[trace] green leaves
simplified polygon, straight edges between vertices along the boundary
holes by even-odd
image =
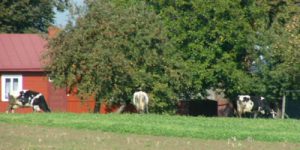
[[[147,0],[146,3],[134,0],[125,0],[117,1],[101,0],[99,1],[89,1],[86,15],[78,19],[75,26],[68,26],[57,38],[50,42],[50,49],[47,56],[52,60],[47,67],[55,83],[61,86],[78,87],[80,95],[97,95],[97,99],[104,99],[116,102],[124,101],[129,102],[132,98],[132,93],[139,87],[146,91],[152,99],[151,110],[161,113],[166,112],[172,112],[178,99],[201,99],[200,95],[206,95],[207,89],[222,89],[227,97],[234,99],[239,94],[272,94],[280,97],[280,91],[287,88],[297,88],[297,74],[299,74],[298,50],[299,40],[299,16],[299,7],[294,7],[293,1],[239,1],[223,0],[211,2],[178,0],[174,1]]]
[[[248,39],[250,26],[247,22],[247,18],[242,14],[244,13],[239,3],[230,1],[226,1],[208,2],[204,3],[199,1],[176,1],[176,3],[166,6],[160,11],[165,21],[168,30],[168,34],[173,42],[175,43],[177,52],[183,58],[186,68],[184,72],[189,77],[183,80],[181,84],[187,89],[191,90],[186,98],[190,99],[202,91],[206,91],[202,89],[208,89],[212,87],[218,88],[217,86],[222,82],[222,88],[234,88],[232,82],[237,82],[233,76],[232,72],[237,72],[243,69],[236,61],[242,59],[247,56],[246,49],[252,44]],[[226,93],[230,95],[234,93]]]
[[[206,91],[202,89],[219,88],[225,89],[226,96],[234,98],[238,94],[244,93],[257,94],[262,94],[271,93],[279,96],[279,95],[269,91],[267,87],[276,85],[273,82],[277,82],[276,88],[281,89],[284,84],[284,88],[292,88],[298,73],[294,68],[299,68],[299,64],[294,58],[298,56],[296,51],[299,50],[295,47],[295,38],[300,33],[296,33],[293,29],[297,28],[295,16],[299,15],[299,7],[292,1],[233,1],[227,0],[210,2],[196,1],[187,1],[181,0],[174,2],[164,2],[157,0],[147,0],[148,3],[154,6],[163,17],[168,30],[167,34],[175,45],[176,51],[184,61],[185,71],[182,73],[186,76],[182,81],[182,91],[187,92],[187,99],[197,94],[201,91]],[[285,28],[289,28],[289,34]],[[270,54],[272,58],[269,59]],[[270,75],[274,77],[267,77]]]
[[[101,99],[105,99],[112,102],[129,102],[134,91],[139,87],[151,94],[157,84],[164,84],[168,86],[167,70],[172,70],[172,64],[167,62],[173,59],[170,58],[172,53],[163,27],[160,18],[142,2],[133,1],[114,1],[102,0],[93,2],[89,7],[87,14],[82,18],[78,19],[76,26],[65,29],[57,38],[50,42],[50,49],[47,55],[53,61],[47,67],[56,84],[60,86],[78,87],[79,91],[78,95],[89,95],[96,94]],[[162,96],[153,93],[152,99],[160,99]],[[80,75],[80,80],[75,79]]]
[[[54,8],[58,8],[58,10],[63,11],[65,7],[68,3],[68,0],[56,0],[52,1],[38,0],[33,1],[29,0],[24,0],[20,1],[16,0],[2,0],[0,3],[0,8],[1,12],[0,17],[0,33],[28,33],[47,32],[47,29],[50,24],[53,23],[54,15]]]
[[[282,96],[284,90],[292,90],[299,89],[300,87],[298,86],[300,81],[298,77],[300,73],[299,70],[300,63],[298,58],[299,58],[299,38],[299,18],[300,8],[294,3],[296,2],[292,0],[290,1],[283,1],[285,2],[273,1],[268,3],[269,7],[268,9],[269,16],[268,29],[260,31],[262,36],[260,46],[261,44],[261,54],[263,59],[259,66],[262,70],[261,72],[263,81],[266,85],[267,90],[269,95],[273,97],[278,96],[276,97]]]

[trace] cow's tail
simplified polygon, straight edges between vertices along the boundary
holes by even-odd
[[[48,106],[44,97],[45,96],[41,96],[41,100],[40,98],[41,102],[39,105],[41,105],[39,107],[45,112],[51,112],[51,111]]]

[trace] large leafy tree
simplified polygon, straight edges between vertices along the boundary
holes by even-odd
[[[262,77],[263,81],[266,85],[267,93],[272,97],[280,97],[287,90],[300,90],[299,82],[300,84],[300,53],[299,49],[300,41],[300,28],[299,24],[300,22],[299,18],[300,14],[300,8],[296,1],[290,0],[288,1],[270,1],[266,4],[269,6],[266,10],[268,15],[267,25],[261,33],[265,39],[260,40],[265,42],[261,44],[261,50],[263,58],[262,62],[258,65],[261,69]]]
[[[213,1],[194,1],[180,0],[174,1],[146,0],[147,5],[142,2],[132,0],[112,1],[103,0],[99,1],[87,1],[87,13],[78,20],[76,25],[67,27],[57,38],[50,42],[50,51],[48,52],[51,62],[46,68],[51,71],[50,75],[58,86],[79,87],[79,95],[95,95],[98,102],[103,99],[115,101],[129,101],[135,88],[140,87],[150,93],[153,100],[152,105],[156,112],[161,112],[174,105],[174,99],[183,98],[187,99],[200,98],[205,95],[207,89],[223,89],[228,97],[233,98],[238,94],[263,94],[268,93],[275,94],[284,88],[295,86],[296,75],[299,70],[298,55],[297,51],[299,34],[297,16],[299,7],[292,1],[283,1],[279,0],[267,1],[242,0],[238,1],[225,0]],[[154,7],[156,14],[150,9]]]
[[[173,100],[176,94],[170,87],[172,82],[176,80],[178,76],[176,64],[180,59],[172,60],[176,56],[172,51],[172,47],[168,42],[163,25],[159,17],[143,2],[132,0],[118,0],[114,1],[108,0],[101,0],[97,1],[88,1],[86,15],[78,19],[75,26],[69,25],[54,39],[49,44],[49,50],[45,57],[51,62],[46,67],[50,72],[50,76],[54,79],[54,83],[59,86],[66,86],[70,88],[78,88],[78,95],[84,97],[94,95],[98,104],[103,100],[114,102],[130,102],[133,93],[137,88],[141,88],[146,92],[150,93],[152,110],[156,112],[161,112],[171,105],[172,101],[165,100]],[[98,113],[99,106],[97,104],[94,111]]]
[[[186,97],[193,95],[197,95],[201,90],[204,96],[206,89],[224,89],[225,94],[229,97],[233,98],[238,94],[261,94],[270,93],[274,94],[282,89],[282,86],[295,85],[297,70],[299,65],[297,57],[299,42],[296,37],[299,36],[299,28],[296,27],[297,21],[296,16],[299,15],[299,8],[294,1],[283,1],[279,0],[269,1],[261,1],[245,0],[233,1],[229,0],[209,1],[189,1],[183,0],[173,1],[147,0],[164,18],[170,39],[176,44],[177,53],[180,53],[188,69],[184,74],[187,80],[184,80],[182,90],[188,92]]]
[[[0,33],[25,33],[47,32],[48,26],[52,24],[54,20],[55,10],[62,11],[65,9],[68,4],[68,0],[1,0],[0,5],[0,11],[1,9],[0,18]]]
[[[164,17],[166,25],[168,29],[168,35],[175,44],[178,52],[184,60],[184,64],[188,69],[184,74],[185,77],[182,83],[181,91],[186,91],[185,97],[189,98],[197,96],[200,92],[205,95],[206,90],[211,88],[216,89],[225,89],[225,93],[229,96],[233,96],[239,93],[249,93],[253,89],[260,89],[261,85],[257,84],[253,84],[257,79],[251,75],[251,57],[255,57],[253,51],[253,46],[255,42],[254,37],[255,33],[252,28],[247,17],[247,12],[239,2],[227,0],[223,1],[187,1],[183,0],[168,2],[157,1],[153,0],[148,3],[153,4]]]

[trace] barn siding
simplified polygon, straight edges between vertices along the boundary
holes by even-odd
[[[14,74],[22,74],[23,78],[23,89],[28,89],[40,92],[44,95],[47,102],[47,103],[52,111],[57,112],[72,112],[76,113],[93,112],[95,102],[92,97],[87,100],[86,102],[82,102],[77,96],[70,94],[70,96],[66,96],[66,91],[64,88],[60,89],[55,89],[53,85],[48,81],[48,77],[43,73],[37,72],[26,73],[21,73],[17,72],[19,73],[11,73]],[[15,111],[18,113],[28,113],[32,112],[32,108],[20,108]],[[0,112],[5,112],[8,105],[8,102],[2,102],[1,100],[0,105]],[[1,95],[1,87],[0,89],[0,97]],[[0,85],[2,84],[0,79]]]
[[[69,94],[67,97],[67,112],[79,113],[92,112],[93,112],[95,104],[95,101],[92,96],[83,102],[81,99],[74,94]]]
[[[40,72],[25,72],[21,73],[19,72],[11,73],[13,74],[22,74],[23,80],[23,89],[28,89],[40,92],[44,95],[48,105],[50,108],[52,112],[63,112],[82,113],[86,113],[93,112],[95,104],[95,100],[94,100],[93,96],[84,101],[80,101],[82,100],[74,94],[70,94],[67,96],[65,88],[59,88],[61,89],[54,88],[54,87],[51,82],[48,81],[48,77],[44,73]],[[117,105],[109,107],[102,103],[99,113],[106,114],[106,113],[115,112],[121,106]],[[33,111],[32,108],[20,108],[15,110],[18,113],[30,113]],[[0,101],[0,112],[5,112],[8,105],[8,102],[4,102]],[[123,110],[126,112],[135,112],[134,107],[129,105]],[[1,96],[1,87],[0,89],[0,98]],[[2,84],[0,79],[0,86]]]
[[[48,105],[50,106],[51,111],[56,112],[67,112],[67,99],[66,92],[65,88],[56,88],[51,84],[53,83],[48,83],[48,90],[49,96],[48,101],[49,101]]]
[[[89,99],[86,103],[82,103],[79,98],[75,96],[67,97],[65,89],[55,89],[53,85],[49,82],[45,72],[43,72],[43,68],[40,59],[40,54],[46,50],[44,46],[48,43],[40,35],[34,34],[0,34],[0,38],[4,41],[0,44],[4,46],[9,48],[7,49],[1,49],[1,53],[2,52],[15,55],[17,56],[12,59],[8,57],[3,57],[0,61],[7,66],[1,66],[0,70],[1,70],[0,74],[22,74],[23,78],[23,89],[28,89],[40,92],[44,95],[47,102],[49,106],[52,111],[67,112],[90,112],[94,107],[95,103],[93,99]],[[48,32],[49,32],[48,37],[51,38],[55,37],[59,31],[59,29],[54,27],[49,27]],[[8,102],[3,102],[0,98],[0,112],[5,112],[8,104]],[[24,108],[15,110],[18,112],[32,112],[32,108]],[[1,87],[0,89],[0,97],[1,95]],[[2,84],[0,79],[0,86]],[[6,55],[0,55],[1,57]]]
[[[92,97],[87,100],[88,101],[83,102],[75,95],[71,94],[68,96],[66,95],[66,91],[64,88],[60,89],[55,89],[53,85],[49,82],[47,76],[43,73],[21,73],[23,77],[23,89],[28,89],[40,92],[44,95],[48,105],[53,112],[69,112],[78,113],[93,112],[94,106],[95,106],[95,102]],[[20,108],[15,111],[18,113],[31,113],[33,109],[29,108]],[[1,100],[0,105],[0,112],[5,112],[8,105],[8,102],[2,102]],[[0,79],[0,85],[2,84]],[[1,92],[1,88],[0,87],[0,92]]]
[[[48,80],[47,75],[46,77],[44,73],[23,73],[23,89],[28,89],[39,92],[43,94],[46,100],[47,104],[49,104],[49,102],[48,95],[49,97],[48,90]],[[34,111],[30,108],[20,108],[15,111],[18,113],[29,113]],[[51,107],[50,108],[51,110]]]
[[[23,80],[23,89],[29,89],[34,90],[40,92],[44,95],[47,102],[48,102],[48,84],[48,80],[44,73],[33,73],[35,72],[29,73],[21,73],[17,72],[15,73],[10,73],[13,74],[22,74]],[[5,112],[8,105],[8,102],[2,102],[2,100],[1,99],[0,106],[0,112]],[[18,113],[28,113],[32,112],[32,109],[30,108],[20,108],[15,111]],[[3,89],[0,88],[0,98],[1,96],[2,92],[1,90]],[[2,85],[1,80],[0,82],[0,86]]]
[[[1,97],[2,99],[2,80],[0,79],[0,112],[5,112],[5,108],[6,109],[8,104],[4,102],[3,103]],[[0,74],[0,78],[2,76],[2,74]]]
[[[47,76],[46,76],[42,73],[23,73],[23,89],[31,89],[29,90],[37,91],[43,94],[48,104],[49,93],[48,92],[48,80]]]

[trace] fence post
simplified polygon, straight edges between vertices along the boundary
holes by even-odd
[[[285,107],[286,103],[286,92],[284,92],[282,102],[282,110],[281,119],[284,119],[285,113],[285,109],[286,105]]]

